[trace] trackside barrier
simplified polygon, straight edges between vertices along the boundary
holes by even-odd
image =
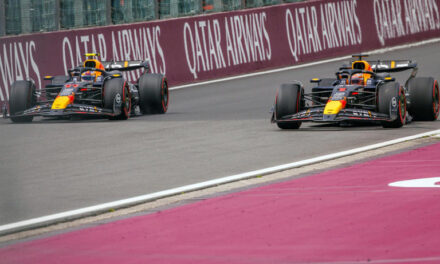
[[[68,69],[78,65],[86,52],[100,52],[102,60],[146,60],[150,62],[152,72],[165,73],[171,85],[176,85],[269,69],[289,66],[326,58],[339,56],[440,37],[440,0],[318,0],[306,2],[288,4],[206,15],[140,23],[44,33],[0,38],[0,107],[9,97],[9,85],[16,80],[32,78],[38,86],[44,85],[42,75],[65,75]],[[130,80],[135,80],[139,72],[125,75]]]

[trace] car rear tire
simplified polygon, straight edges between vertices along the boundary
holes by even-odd
[[[30,108],[36,104],[35,87],[34,82],[23,80],[19,80],[21,81],[16,81],[12,84],[11,89],[9,101],[9,109],[12,121],[17,123],[21,123],[30,122],[33,120],[33,116],[24,116],[12,117],[17,113],[25,110]]]
[[[408,110],[408,111],[415,121],[434,121],[438,119],[439,113],[439,92],[440,94],[438,82],[431,77],[418,77],[416,78],[412,78],[408,83],[409,100],[410,104]]]
[[[301,86],[298,84],[282,84],[280,88],[279,87],[276,94],[275,105],[275,114],[276,120],[281,120],[283,116],[294,114],[298,112],[301,108]],[[286,122],[278,121],[277,126],[282,129],[297,129],[301,126],[301,122],[289,121]]]
[[[405,93],[403,87],[399,83],[393,82],[388,82],[383,84],[378,87],[378,112],[385,114],[390,115],[390,105],[392,98],[396,97],[398,98],[397,102],[398,106],[398,116],[395,120],[391,122],[385,121],[382,122],[382,126],[385,128],[398,128],[402,127],[405,123],[406,115],[406,102]]]
[[[104,108],[109,109],[115,111],[117,106],[116,105],[118,100],[121,100],[121,114],[114,116],[108,118],[111,120],[125,120],[129,118],[132,109],[131,104],[131,98],[128,91],[128,86],[123,78],[115,78],[107,81],[104,85]]]
[[[139,79],[138,85],[139,93],[139,105],[140,109],[143,114],[163,114],[167,112],[169,101],[169,93],[167,81],[163,75],[159,74],[143,74]]]

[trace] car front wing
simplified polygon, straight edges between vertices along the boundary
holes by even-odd
[[[103,116],[113,116],[118,115],[114,111],[94,106],[81,104],[74,104],[70,105],[64,109],[51,109],[50,103],[45,105],[37,105],[26,110],[16,113],[13,115],[4,116],[7,117],[36,116],[53,117],[61,117],[77,115],[82,115]]]
[[[390,111],[390,115],[385,114],[363,109],[359,109],[349,108],[341,110],[338,114],[330,115],[324,114],[324,108],[310,108],[294,114],[284,116],[277,120],[274,112],[272,119],[272,123],[283,122],[330,122],[353,121],[386,121],[390,122],[394,121],[397,117],[397,111]]]

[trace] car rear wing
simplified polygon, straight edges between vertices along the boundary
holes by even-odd
[[[417,67],[417,63],[409,60],[390,60],[386,61],[368,61],[368,62],[373,70],[373,71],[378,73],[385,72],[398,72],[407,70],[412,69],[416,69]]]
[[[102,62],[102,63],[104,67],[107,71],[115,70],[124,71],[129,71],[144,68],[147,70],[149,69],[149,66],[147,61],[135,60],[137,61],[120,61]]]
[[[393,60],[389,61],[378,61],[374,62],[374,61],[369,62],[374,72],[378,73],[385,72],[398,72],[407,70],[412,69],[412,71],[405,83],[405,87],[407,87],[409,82],[411,79],[416,77],[418,71],[417,64],[418,63],[408,60]]]

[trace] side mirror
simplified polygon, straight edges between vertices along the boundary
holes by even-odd
[[[44,76],[44,80],[52,80],[55,78],[52,76]]]
[[[321,79],[317,78],[314,78],[309,82],[313,83],[317,83],[321,82]]]

